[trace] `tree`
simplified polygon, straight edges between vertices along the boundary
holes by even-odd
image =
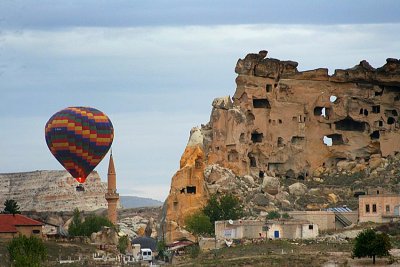
[[[206,215],[200,210],[191,215],[187,216],[185,220],[186,229],[190,232],[195,235],[198,240],[198,236],[203,235],[212,235],[213,233],[213,227],[209,217]]]
[[[70,236],[80,236],[81,234],[81,225],[82,223],[81,214],[78,208],[75,208],[73,212],[73,218],[71,223],[68,229],[68,232]]]
[[[210,218],[211,224],[214,226],[215,221],[222,220],[227,220],[231,219],[233,220],[241,218],[243,215],[243,208],[238,198],[231,194],[227,194],[218,198],[217,195],[212,195],[203,209],[203,213]]]
[[[102,216],[97,216],[93,214],[91,214],[85,218],[86,219],[82,222],[81,214],[77,207],[74,211],[73,218],[70,226],[68,231],[70,236],[90,236],[92,233],[100,231],[103,226],[113,227],[113,224],[106,218]]]
[[[375,264],[375,256],[389,256],[389,250],[391,249],[391,245],[390,240],[387,234],[383,233],[378,234],[372,229],[366,229],[357,235],[354,245],[353,250],[353,256],[358,258],[363,257],[373,257],[373,264]]]
[[[11,199],[7,199],[4,203],[5,209],[4,207],[3,213],[10,214],[19,214],[21,213],[19,209],[21,209],[20,208],[15,200]]]
[[[19,237],[13,238],[7,247],[10,257],[11,261],[13,262],[13,266],[18,267],[40,267],[42,262],[46,260],[47,254],[47,250],[42,240],[34,236],[28,237],[21,235]]]
[[[126,235],[123,236],[119,238],[117,247],[120,253],[125,254],[126,252],[126,248],[127,250],[130,241],[129,240],[128,236]]]
[[[277,219],[281,218],[281,214],[279,212],[275,211],[270,211],[272,212],[268,212],[266,219],[268,220]]]
[[[215,221],[222,220],[227,220],[231,219],[233,220],[241,218],[243,215],[243,208],[238,198],[231,194],[226,194],[219,197],[215,194],[210,197],[206,205],[202,209],[189,216],[185,219],[186,229],[196,236],[196,238],[201,235],[214,235]]]

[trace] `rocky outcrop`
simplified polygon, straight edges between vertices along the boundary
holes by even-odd
[[[351,190],[339,192],[333,187],[312,191],[313,187],[321,187],[326,184],[335,185],[347,179],[350,183],[361,177],[372,178],[385,168],[385,159],[392,157],[400,150],[400,60],[389,58],[384,66],[376,69],[364,61],[351,69],[337,70],[331,76],[325,68],[301,72],[297,70],[298,62],[267,58],[267,51],[261,51],[257,54],[249,54],[243,59],[238,60],[235,71],[238,75],[236,79],[236,90],[232,98],[226,97],[218,98],[213,101],[210,122],[193,130],[188,144],[182,157],[180,170],[172,177],[171,190],[164,207],[164,226],[168,231],[170,240],[176,239],[180,230],[184,228],[184,217],[203,206],[210,193],[229,192],[236,194],[246,205],[250,215],[276,209],[317,209],[326,207],[331,204],[338,204],[352,194]]]
[[[82,192],[77,192],[75,188],[78,184],[72,176],[67,171],[33,171],[35,172],[9,173],[0,174],[0,203],[4,203],[5,199],[13,199],[17,201],[21,211],[36,211],[40,212],[49,211],[71,211],[78,207],[82,211],[91,211],[103,208],[107,208],[107,203],[105,199],[105,193],[107,189],[106,184],[101,182],[100,176],[94,171],[88,176],[84,185],[86,191]]]

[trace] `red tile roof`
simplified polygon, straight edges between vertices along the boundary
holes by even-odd
[[[18,214],[13,215],[11,214],[0,214],[0,233],[13,233],[17,232],[17,230],[16,226],[39,226],[44,225],[40,222],[32,219],[22,215]]]

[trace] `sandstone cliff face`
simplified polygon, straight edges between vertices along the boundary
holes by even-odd
[[[88,177],[85,184],[85,192],[76,192],[75,188],[77,183],[73,177],[66,171],[34,171],[36,172],[10,173],[0,174],[0,203],[4,203],[5,200],[11,198],[17,201],[21,211],[71,211],[76,208],[78,208],[83,211],[91,211],[102,208],[107,208],[107,203],[105,199],[105,193],[107,189],[106,183],[102,183],[97,172],[92,172]]]
[[[297,70],[297,62],[266,58],[267,52],[262,50],[257,54],[248,54],[245,58],[238,61],[235,70],[238,75],[236,79],[237,88],[232,98],[226,97],[214,99],[209,123],[193,131],[187,147],[181,159],[181,168],[172,179],[171,190],[164,207],[164,223],[171,241],[183,233],[178,231],[183,227],[184,217],[203,206],[210,192],[230,191],[238,195],[254,211],[254,206],[259,206],[258,211],[299,208],[302,194],[310,193],[310,203],[322,196],[329,204],[302,203],[301,208],[319,209],[340,202],[336,195],[330,190],[309,189],[302,183],[308,181],[323,183],[323,178],[333,174],[330,169],[335,168],[334,176],[339,169],[340,175],[360,173],[368,178],[371,170],[375,169],[376,157],[380,163],[400,151],[400,126],[399,122],[400,102],[400,61],[396,59],[387,59],[387,63],[381,68],[375,69],[365,61],[350,69],[338,70],[330,76],[327,69],[319,69],[301,72]],[[292,181],[290,186],[286,181]]]

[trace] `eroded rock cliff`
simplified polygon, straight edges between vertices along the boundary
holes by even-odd
[[[375,69],[365,61],[350,69],[338,70],[331,76],[325,68],[301,72],[297,70],[297,62],[267,58],[267,51],[261,51],[257,54],[249,54],[243,59],[239,59],[235,68],[237,88],[232,98],[226,97],[214,99],[209,123],[191,131],[189,142],[182,156],[180,169],[172,179],[170,193],[165,203],[163,215],[163,225],[167,239],[171,241],[188,234],[184,231],[184,218],[204,205],[210,193],[233,192],[245,203],[249,216],[257,216],[270,210],[315,209],[345,203],[344,199],[351,196],[356,187],[337,191],[339,181],[356,185],[361,188],[374,183],[362,183],[376,176],[377,169],[381,171],[396,161],[395,154],[400,151],[400,60],[389,58],[384,66]],[[395,184],[396,169],[392,168],[388,179]]]
[[[7,173],[0,174],[0,203],[4,203],[5,199],[13,199],[17,201],[21,211],[36,211],[40,212],[47,211],[71,211],[76,208],[78,208],[83,211],[91,211],[102,208],[107,208],[107,203],[105,199],[105,193],[107,189],[106,184],[101,182],[100,176],[94,171],[88,177],[85,183],[85,192],[77,192],[75,189],[77,183],[73,177],[66,171],[33,171],[35,172]]]

